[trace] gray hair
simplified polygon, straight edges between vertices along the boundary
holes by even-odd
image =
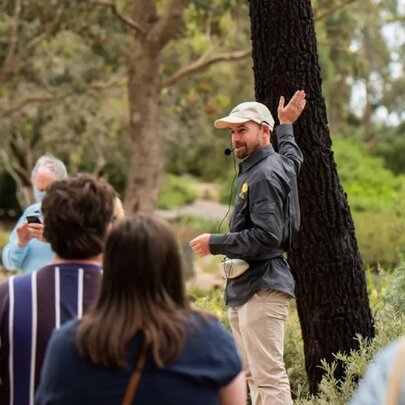
[[[61,160],[56,158],[50,154],[45,154],[38,159],[32,171],[31,176],[31,180],[33,184],[34,178],[38,171],[42,168],[46,168],[52,172],[55,176],[57,180],[61,180],[67,177],[67,170],[65,164]]]

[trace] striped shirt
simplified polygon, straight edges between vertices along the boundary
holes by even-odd
[[[49,265],[36,272],[20,276],[11,277],[0,285],[0,404],[21,405],[33,404],[35,391],[39,383],[40,373],[47,343],[54,328],[58,328],[70,319],[81,318],[83,313],[88,310],[96,295],[101,278],[101,268],[96,265],[82,264],[73,262],[56,265]]]

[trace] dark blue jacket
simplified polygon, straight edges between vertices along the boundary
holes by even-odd
[[[297,184],[296,178],[303,160],[303,156],[293,136],[293,129],[291,125],[279,125],[276,130],[279,147],[279,153],[275,152],[271,144],[257,151],[242,162],[239,168],[237,191],[233,216],[230,223],[230,232],[225,234],[211,234],[209,245],[211,254],[223,254],[230,258],[237,258],[246,260],[250,266],[247,272],[236,278],[228,280],[226,291],[227,306],[238,306],[244,304],[257,292],[262,289],[271,288],[281,291],[293,296],[295,283],[292,274],[283,254],[288,248],[295,229],[299,229],[300,217]]]

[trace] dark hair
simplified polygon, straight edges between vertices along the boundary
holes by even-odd
[[[190,314],[190,309],[185,291],[181,257],[174,234],[163,220],[144,215],[123,218],[113,226],[108,236],[104,255],[103,276],[102,285],[94,307],[83,318],[77,329],[76,344],[80,353],[89,357],[94,363],[110,367],[124,367],[126,363],[126,349],[129,342],[139,333],[143,336],[145,349],[159,367],[178,358],[184,345],[185,334],[184,325]]]
[[[111,186],[106,182],[88,174],[80,174],[70,178],[54,182],[48,190],[42,202],[42,209],[44,217],[44,235],[51,245],[53,251],[60,257],[66,259],[86,259],[98,255],[103,251],[107,229],[112,219],[114,208],[114,192]]]

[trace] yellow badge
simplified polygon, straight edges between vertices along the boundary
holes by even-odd
[[[248,184],[246,183],[244,183],[241,188],[241,192],[239,194],[240,198],[244,199],[246,198],[246,194],[248,190]]]

